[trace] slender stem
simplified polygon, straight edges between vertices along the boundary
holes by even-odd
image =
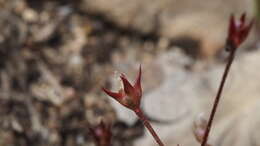
[[[224,85],[229,72],[230,68],[235,56],[235,53],[236,49],[232,49],[232,50],[229,55],[227,65],[226,63],[226,67],[223,75],[222,78],[217,94],[215,98],[215,99],[212,110],[210,114],[209,120],[208,122],[206,131],[204,135],[203,140],[201,144],[201,146],[206,146],[207,144],[208,137],[210,132],[211,128],[215,115],[217,109],[221,96]]]
[[[163,142],[161,140],[152,127],[147,119],[143,113],[140,109],[139,109],[135,110],[135,112],[136,114],[143,123],[145,126],[149,131],[158,144],[160,146],[164,146]]]

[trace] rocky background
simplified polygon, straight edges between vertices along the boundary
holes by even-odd
[[[245,11],[251,19],[254,15],[255,5],[253,0],[108,0],[0,0],[0,133],[0,146],[94,146],[93,139],[89,132],[89,128],[97,125],[101,119],[113,125],[113,146],[147,146],[156,145],[154,141],[134,115],[101,92],[100,88],[104,86],[115,90],[119,88],[118,74],[124,72],[130,79],[134,79],[140,63],[143,68],[143,108],[160,136],[167,146],[186,145],[199,145],[195,140],[192,131],[193,122],[200,113],[208,114],[214,98],[224,67],[227,55],[223,48],[227,32],[228,19],[231,13],[238,15]],[[255,28],[249,38],[239,50],[228,80],[212,131],[209,141],[214,146],[260,146],[260,115],[258,111],[260,106],[260,78],[258,70],[260,66],[260,55],[256,30],[260,28]]]

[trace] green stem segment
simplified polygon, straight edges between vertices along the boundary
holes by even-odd
[[[234,59],[235,55],[235,53],[236,49],[232,49],[229,55],[227,65],[226,63],[226,67],[223,75],[222,78],[217,94],[215,98],[214,104],[209,118],[209,122],[208,122],[206,131],[204,135],[203,140],[201,144],[201,146],[206,146],[207,144],[208,137],[210,132],[211,128],[215,115],[218,105],[220,100],[224,85],[226,81],[226,79],[228,75],[229,71]]]
[[[160,146],[164,146],[164,145],[159,137],[156,133],[147,119],[143,113],[140,109],[139,109],[135,110],[135,112],[136,114],[143,123],[145,126],[149,131],[158,144]]]

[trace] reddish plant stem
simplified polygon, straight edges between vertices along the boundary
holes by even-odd
[[[229,71],[235,56],[235,53],[236,49],[232,49],[229,55],[227,64],[226,65],[224,73],[222,77],[222,79],[220,85],[218,89],[217,95],[216,95],[215,99],[210,115],[209,120],[208,122],[206,131],[204,135],[203,140],[201,144],[201,146],[206,146],[207,144],[208,137],[210,132],[211,128],[215,115],[218,105],[220,100],[224,85],[226,81],[226,79],[228,75]]]
[[[143,123],[145,126],[149,131],[158,144],[160,146],[164,146],[163,142],[161,140],[152,127],[147,119],[143,113],[140,109],[139,109],[135,110],[135,112],[136,114]]]

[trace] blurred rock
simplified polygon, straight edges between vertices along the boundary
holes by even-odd
[[[186,44],[179,44],[187,39],[191,39],[198,42],[200,46],[193,48],[188,48],[194,50],[191,52],[197,52],[199,58],[206,59],[212,59],[223,46],[226,35],[227,24],[230,14],[232,13],[240,15],[243,12],[247,12],[251,17],[253,12],[253,1],[247,0],[230,0],[226,1],[218,0],[198,0],[200,1],[186,0],[179,1],[177,0],[165,0],[161,1],[153,0],[134,0],[130,1],[122,0],[112,0],[108,1],[104,0],[84,0],[81,6],[82,10],[88,13],[102,16],[110,21],[114,23],[114,25],[126,29],[132,29],[147,34],[157,34],[161,36],[169,38],[182,47]]]
[[[89,12],[103,15],[107,17],[113,21],[117,24],[121,26],[126,27],[130,26],[130,28],[137,29],[143,32],[152,32],[163,29],[164,25],[161,26],[161,24],[167,24],[166,20],[171,23],[175,16],[182,14],[188,14],[193,15],[194,12],[210,13],[214,12],[218,15],[229,16],[231,12],[240,12],[247,11],[252,12],[252,2],[248,1],[238,0],[240,1],[234,0],[225,1],[225,3],[221,0],[210,1],[204,0],[195,1],[189,0],[177,1],[179,0],[166,0],[162,1],[150,0],[143,0],[141,1],[137,0],[133,0],[130,2],[123,0],[113,0],[109,1],[103,0],[98,0],[94,1],[88,0],[84,0],[84,5],[81,5],[83,10]],[[208,19],[204,19],[204,23],[208,21]]]

